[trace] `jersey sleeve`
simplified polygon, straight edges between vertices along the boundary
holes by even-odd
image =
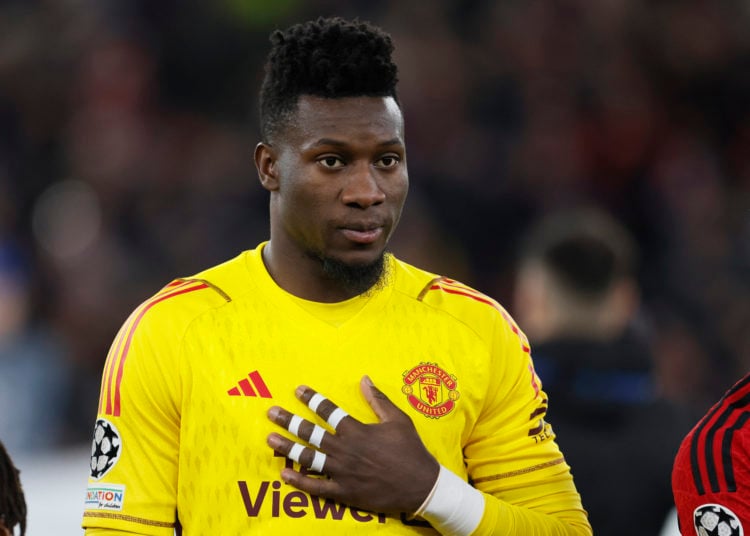
[[[592,531],[568,466],[556,442],[551,427],[545,421],[548,400],[533,366],[528,341],[510,316],[500,308],[491,343],[494,375],[491,379],[486,403],[465,450],[467,469],[474,486],[485,494],[485,512],[474,534],[478,536],[527,534],[546,535],[590,535]]]
[[[86,496],[83,525],[87,529],[106,529],[153,536],[172,536],[176,524],[181,392],[179,365],[181,341],[193,312],[186,306],[186,294],[203,290],[208,287],[200,282],[178,281],[171,284],[135,310],[121,328],[111,347],[103,372],[99,406],[92,444],[91,469]]]

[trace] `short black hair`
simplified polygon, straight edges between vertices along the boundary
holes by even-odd
[[[362,22],[357,19],[349,21],[339,17],[321,18],[294,25],[283,31],[275,30],[270,37],[272,48],[267,59],[265,74],[260,93],[260,125],[262,140],[267,143],[281,130],[296,108],[300,95],[309,95],[327,98],[337,98],[361,96],[383,97],[390,96],[398,103],[396,87],[398,81],[397,68],[391,57],[394,48],[390,35],[368,22]]]
[[[606,294],[613,283],[621,278],[634,276],[637,260],[637,249],[631,233],[618,221],[604,211],[589,207],[551,213],[530,232],[525,243],[522,259],[539,261],[565,289],[585,300],[596,300]]]
[[[25,535],[26,527],[27,508],[23,491],[21,486],[19,472],[13,463],[3,444],[0,441],[0,522],[13,533],[13,528],[20,525],[20,532],[21,536]]]

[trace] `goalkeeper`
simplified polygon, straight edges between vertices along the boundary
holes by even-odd
[[[275,32],[260,96],[261,140],[253,154],[261,185],[270,195],[270,240],[198,275],[175,280],[134,311],[114,340],[104,368],[83,525],[88,536],[112,534],[172,535],[175,529],[185,534],[411,534],[590,535],[590,528],[569,469],[544,418],[548,403],[522,332],[496,301],[457,281],[413,267],[385,252],[409,190],[404,119],[396,88],[397,74],[391,37],[370,24],[333,18],[315,20]]]

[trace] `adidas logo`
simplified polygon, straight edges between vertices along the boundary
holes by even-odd
[[[238,385],[228,390],[227,392],[229,396],[245,396],[254,397],[258,396],[262,398],[273,398],[268,388],[257,370],[256,371],[249,373],[247,378],[244,378],[238,382]]]

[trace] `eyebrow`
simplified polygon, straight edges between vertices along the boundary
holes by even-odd
[[[330,138],[321,138],[308,147],[313,148],[323,146],[346,147],[349,145],[348,143],[338,140]],[[400,138],[394,138],[378,143],[378,147],[385,147],[389,146],[398,145],[403,146],[404,144]]]

